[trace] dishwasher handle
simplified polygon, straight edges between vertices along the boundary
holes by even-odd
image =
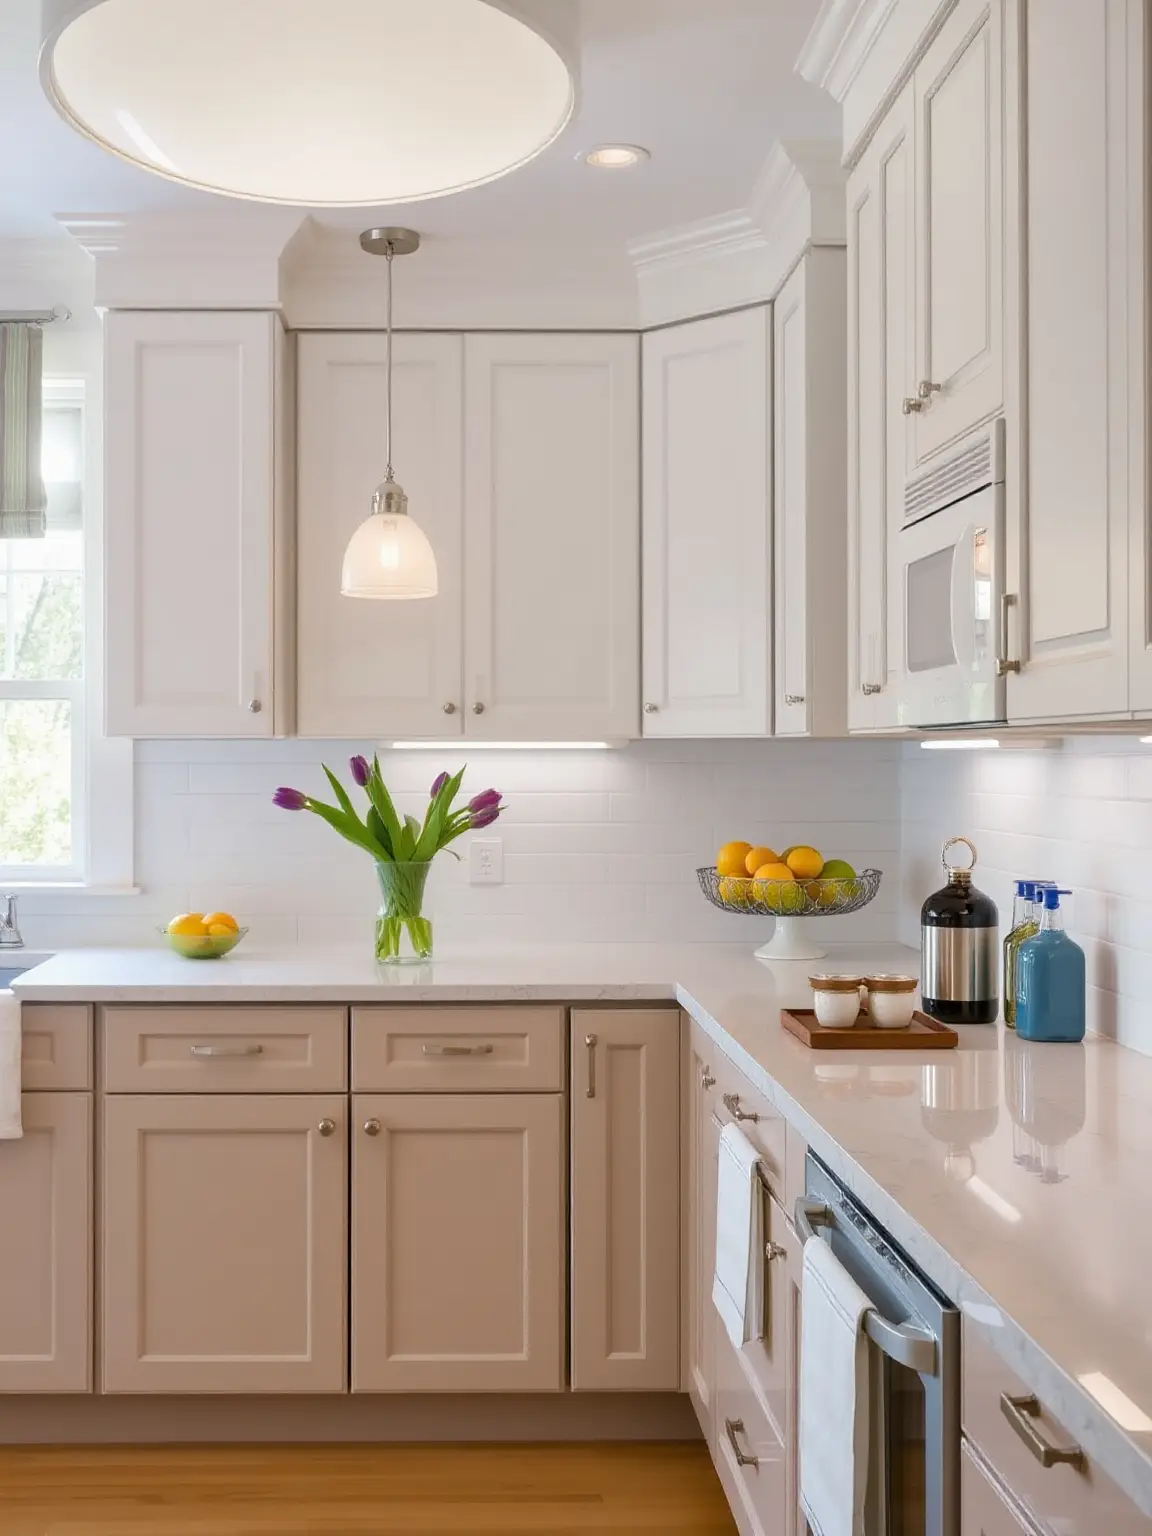
[[[938,1351],[936,1337],[927,1329],[913,1323],[893,1324],[874,1308],[864,1314],[863,1327],[865,1335],[889,1358],[922,1376],[935,1376],[938,1371]],[[794,1209],[795,1226],[803,1245],[816,1236],[815,1227],[834,1225],[833,1211],[826,1203],[813,1201],[803,1196],[797,1198]]]

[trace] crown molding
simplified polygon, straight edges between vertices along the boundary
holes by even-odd
[[[827,91],[841,104],[898,0],[823,0],[820,10],[796,61],[795,71],[803,78]]]
[[[845,172],[840,163],[840,146],[832,141],[790,140],[774,143],[744,208],[662,231],[631,241],[627,247],[640,292],[640,325],[661,324],[744,304],[771,300],[809,245],[842,245],[846,239]]]

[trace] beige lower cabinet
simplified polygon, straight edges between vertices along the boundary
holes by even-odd
[[[688,1389],[704,1435],[712,1443],[712,1397],[715,1366],[715,1337],[716,1317],[711,1295],[715,1258],[717,1163],[721,1125],[717,1112],[719,1091],[713,1065],[715,1046],[695,1024],[690,1026],[688,1061],[689,1079],[686,1092],[689,1143],[687,1219],[688,1265]]]
[[[359,1392],[460,1392],[559,1391],[564,1385],[565,1147],[561,1094],[428,1094],[355,1094],[353,1104],[352,1257],[352,1390]]]
[[[571,1386],[578,1390],[678,1390],[681,1384],[680,1293],[680,1026],[678,1013],[670,1009],[573,1010],[571,1017]]]
[[[1036,1529],[1015,1506],[1005,1492],[976,1458],[969,1443],[965,1441],[962,1448],[961,1461],[961,1536],[1037,1536]]]
[[[718,1325],[716,1335],[716,1372],[714,1386],[715,1443],[713,1459],[741,1536],[780,1536],[786,1528],[787,1451],[761,1397],[723,1327]]]
[[[109,1096],[104,1100],[101,1221],[102,1383],[108,1393],[324,1393],[344,1390],[346,1352],[348,1099],[343,1095],[166,1095]]]
[[[22,1100],[23,1138],[0,1144],[0,1233],[4,1234],[0,1264],[0,1393],[91,1391],[92,1381],[92,1095],[79,1093],[24,1093]]]

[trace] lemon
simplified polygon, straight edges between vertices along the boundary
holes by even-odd
[[[207,932],[209,936],[216,937],[224,937],[231,938],[236,934],[237,929],[224,923],[213,923],[207,925]]]
[[[238,922],[230,913],[222,911],[214,912],[204,915],[203,922],[209,931],[214,932],[217,927],[233,933],[237,932],[239,928]]]
[[[171,921],[168,926],[168,933],[185,937],[195,937],[207,935],[208,929],[202,914],[198,913],[180,914]]]
[[[764,865],[756,872],[755,879],[756,883],[755,894],[766,909],[772,912],[783,913],[796,910],[803,905],[803,892],[796,884],[791,870],[784,864],[778,862]]]
[[[744,907],[748,904],[751,881],[746,877],[726,876],[720,878],[718,882],[718,893],[721,900],[735,906]]]
[[[798,845],[788,853],[785,859],[786,864],[796,878],[800,880],[814,879],[820,876],[824,866],[823,856],[814,848],[804,845]]]
[[[759,881],[793,882],[795,876],[785,863],[777,861],[769,861],[759,867],[755,872],[754,878]]]
[[[762,866],[781,862],[777,854],[767,846],[753,846],[747,854],[745,862],[747,874],[754,876]]]
[[[728,876],[746,877],[748,873],[745,860],[752,847],[748,842],[734,841],[725,844],[719,851],[716,861],[716,870],[721,877]]]

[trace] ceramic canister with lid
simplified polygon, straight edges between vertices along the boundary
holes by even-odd
[[[972,870],[977,860],[976,848],[967,837],[953,837],[944,844],[941,857],[948,883],[925,900],[921,914],[921,979],[922,1009],[929,1015],[948,1024],[994,1023],[999,1014],[999,965],[998,912],[994,902],[972,884]],[[950,863],[949,851],[958,845],[966,846],[972,858],[967,868]]]

